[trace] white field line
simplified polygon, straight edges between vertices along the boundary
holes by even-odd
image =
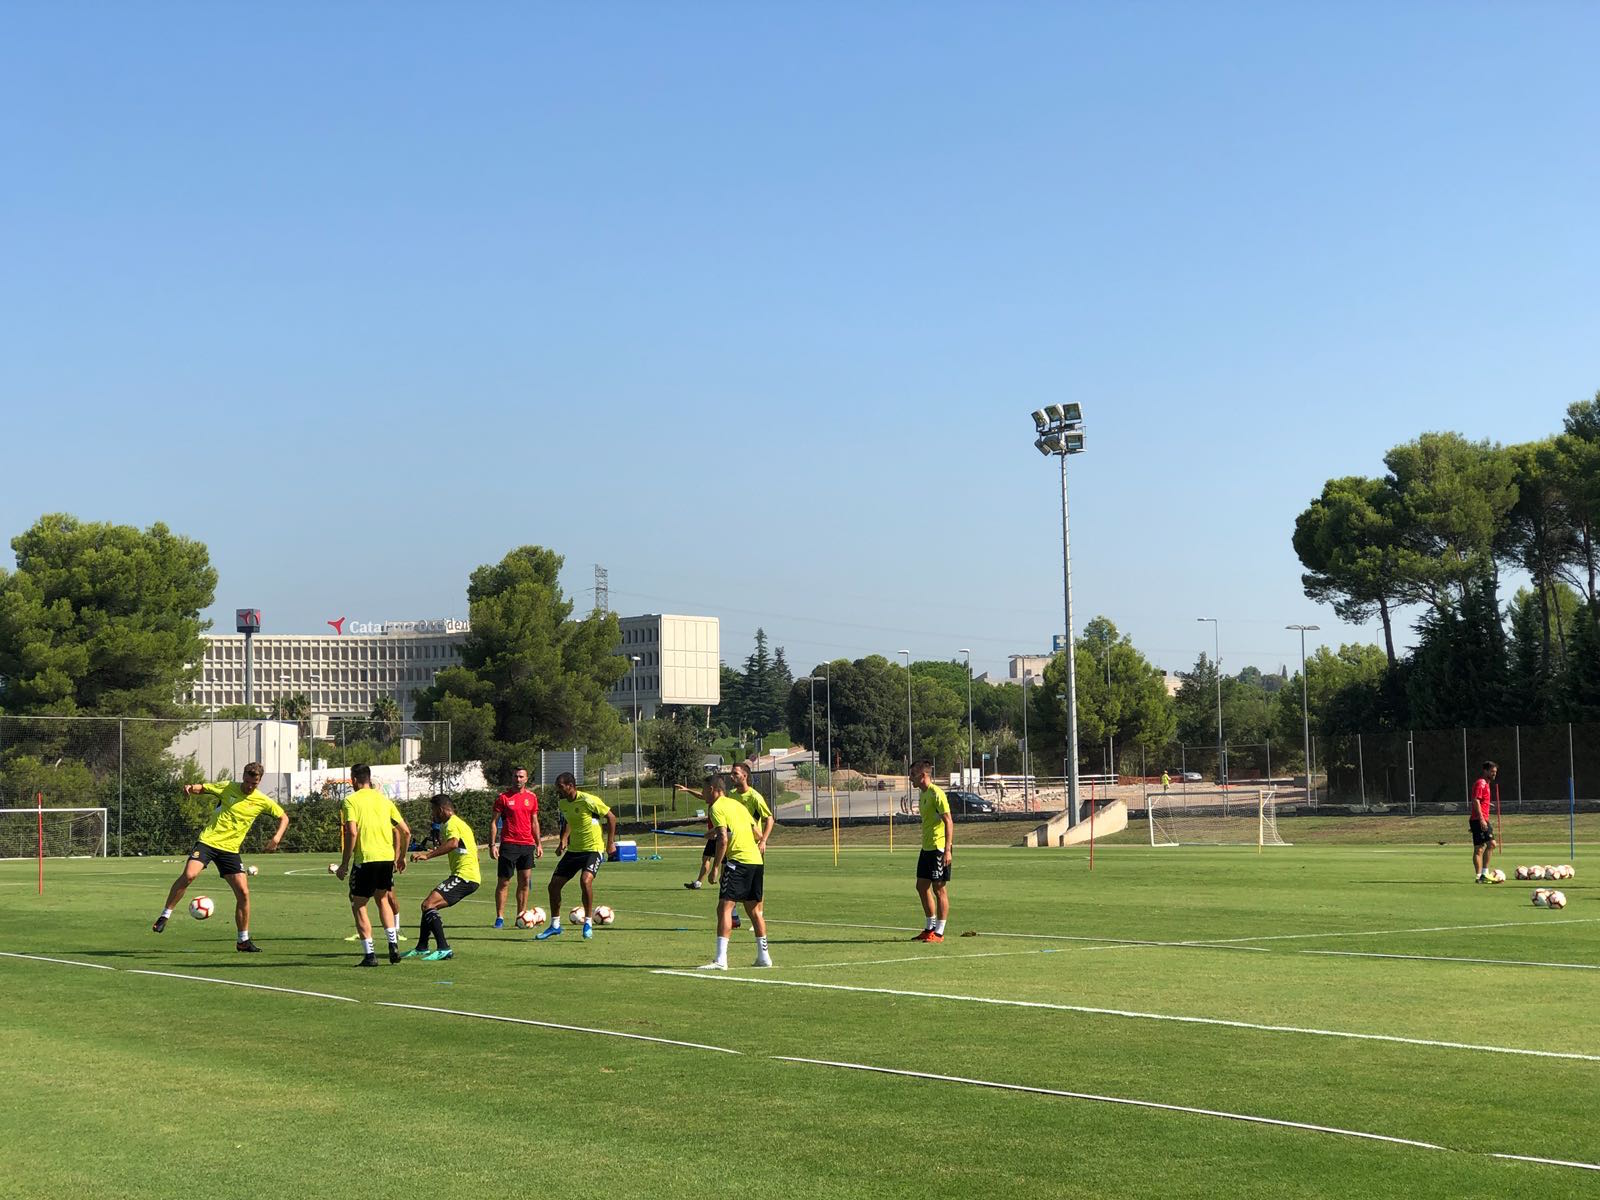
[[[126,973],[132,974],[211,983],[265,991],[355,1003],[361,1001],[345,996],[231,980],[160,971],[137,969],[128,969]]]
[[[742,1052],[723,1047],[625,1032],[459,1010],[393,1002],[378,1002],[378,1006],[517,1024],[555,1030],[588,1034],[737,1055]]]
[[[1435,1151],[1446,1151],[1448,1147],[1424,1141],[1337,1127],[1125,1097],[1121,1097],[882,1067],[857,1063],[786,1056],[773,1056],[779,1061],[948,1083],[955,1083],[989,1089],[1088,1101],[1213,1118],[1362,1139]]]
[[[1321,950],[1299,950],[1299,954],[1326,956],[1366,958],[1490,965],[1509,965],[1558,969],[1600,970],[1600,964],[1591,964],[1522,960],[1388,953]]]
[[[986,1089],[1078,1100],[1218,1119],[1257,1125],[1364,1140],[1425,1150],[1452,1153],[1485,1153],[1453,1150],[1449,1147],[1425,1141],[1340,1127],[1141,1099],[1080,1092],[933,1073],[890,1068],[850,1062],[775,1055],[777,1061],[978,1087]],[[1487,1152],[1486,1156],[1497,1159],[1600,1172],[1600,1163],[1595,1163],[1504,1153]]]
[[[920,991],[822,983],[764,977],[711,974],[671,969],[655,969],[651,973],[718,982],[730,982],[892,996],[1045,1010],[1130,1019],[1320,1037],[1561,1060],[1600,1062],[1600,1055],[1542,1050],[1306,1027],[1272,1025],[1228,1019],[1154,1013],[1088,1006]]]
[[[0,952],[0,957],[30,960],[104,970],[116,970],[117,968],[105,964],[91,963],[44,956],[10,952]]]
[[[1348,937],[1383,936],[1418,933],[1449,932],[1461,932],[1488,929],[1533,926],[1547,926],[1553,924],[1594,923],[1600,918],[1577,918],[1563,921],[1527,920],[1445,926],[1374,930],[1270,935],[1221,939],[1209,939],[1172,943],[1178,945],[1237,943],[1249,943],[1265,941],[1300,940]]]
[[[961,954],[925,954],[874,960],[843,961],[818,963],[798,963],[783,969],[799,970],[896,964],[909,962],[929,964],[936,964],[958,959],[970,959],[1037,955],[1062,952],[1051,948],[1033,950],[984,952]]]

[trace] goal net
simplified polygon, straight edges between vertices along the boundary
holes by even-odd
[[[19,809],[0,809],[0,859],[33,859],[42,856],[59,858],[105,856],[107,847],[107,810],[103,808],[23,808]]]
[[[1173,846],[1189,844],[1277,846],[1289,845],[1279,834],[1276,817],[1275,789],[1254,792],[1239,790],[1225,792],[1152,794],[1146,797],[1150,844],[1154,846]]]

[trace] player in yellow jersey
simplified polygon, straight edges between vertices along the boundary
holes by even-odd
[[[551,924],[534,938],[540,941],[561,935],[561,895],[565,884],[575,874],[579,874],[583,901],[582,935],[586,939],[592,938],[593,884],[600,867],[616,849],[616,816],[599,797],[579,790],[572,773],[562,772],[556,781],[559,810],[563,821],[558,843],[559,858],[548,885]],[[606,821],[606,830],[603,836],[600,827],[601,817]]]
[[[923,831],[922,847],[917,866],[916,887],[925,913],[926,927],[912,941],[942,943],[949,911],[947,885],[951,877],[954,835],[950,804],[943,790],[931,782],[932,764],[925,761],[913,765],[910,780],[920,791],[919,802]]]
[[[775,825],[775,818],[764,796],[750,785],[751,771],[746,763],[740,762],[732,767],[733,783],[728,793],[729,798],[737,800],[747,808],[756,825],[759,848],[764,856],[768,840]]]
[[[721,875],[717,921],[716,957],[700,969],[726,971],[728,946],[736,906],[741,903],[750,917],[758,948],[757,967],[772,967],[764,915],[764,860],[757,837],[754,819],[744,805],[725,793],[725,782],[720,776],[707,779],[703,793],[718,841],[717,862]]]
[[[290,821],[276,800],[257,789],[265,771],[261,763],[253,762],[245,766],[240,784],[227,781],[187,785],[182,790],[187,795],[210,794],[217,802],[181,872],[170,889],[163,910],[152,926],[153,932],[161,933],[189,885],[201,874],[208,863],[215,863],[222,878],[229,884],[236,898],[237,951],[260,952],[249,933],[250,903],[248,880],[239,854],[244,838],[258,816],[264,813],[278,817],[278,827],[264,848],[268,854],[277,850]]]
[[[341,813],[344,836],[344,853],[336,876],[342,881],[349,875],[349,894],[358,936],[363,944],[364,957],[356,966],[371,967],[377,966],[367,903],[375,897],[387,937],[390,963],[399,963],[399,923],[394,892],[394,876],[405,870],[405,853],[410,840],[410,830],[396,806],[383,792],[371,786],[371,767],[363,763],[351,767],[351,779],[356,788],[343,802]],[[356,866],[352,873],[349,868],[353,854]]]
[[[431,798],[432,820],[440,829],[438,844],[433,849],[412,853],[412,862],[427,861],[442,854],[448,856],[449,875],[423,900],[418,944],[400,957],[437,961],[453,958],[453,952],[446,937],[440,910],[454,905],[477,890],[482,880],[475,839],[469,824],[456,814],[450,796],[439,794]],[[429,949],[430,936],[438,948]]]

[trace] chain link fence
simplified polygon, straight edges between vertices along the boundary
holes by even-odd
[[[261,790],[285,806],[340,798],[349,788],[348,767],[362,761],[372,765],[374,782],[399,803],[464,786],[482,786],[481,777],[466,778],[461,765],[454,762],[450,723],[317,716],[300,721],[21,716],[0,716],[0,808],[106,808],[110,854],[164,853],[189,844],[211,805],[205,797],[182,797],[182,783],[241,777],[246,762],[263,763]]]

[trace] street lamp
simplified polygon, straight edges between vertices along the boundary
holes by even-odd
[[[641,656],[633,655],[631,659],[633,664],[631,675],[633,696],[633,745],[634,761],[635,821],[641,820],[640,776],[639,727],[639,710],[637,692],[637,670],[641,660]]]
[[[1307,801],[1311,800],[1312,768],[1309,730],[1308,679],[1306,668],[1305,637],[1306,631],[1316,631],[1321,628],[1317,625],[1294,624],[1284,627],[1291,631],[1299,631],[1301,644],[1303,716],[1303,727]]]
[[[907,677],[907,805],[909,810],[911,795],[910,775],[912,770],[913,754],[912,727],[912,683],[909,658],[910,650],[902,649],[898,653],[904,657]],[[893,813],[888,817],[892,830],[893,818]]]
[[[966,670],[968,678],[969,738],[969,757],[966,787],[973,787],[973,753],[974,745],[973,726],[972,673],[970,659],[971,649],[963,648],[957,651],[966,657]]]
[[[1222,786],[1226,789],[1228,778],[1225,748],[1223,735],[1222,700],[1218,622],[1217,618],[1196,618],[1199,623],[1212,623],[1214,628],[1214,668],[1216,675],[1217,714],[1218,726],[1218,771]]]
[[[816,734],[814,684],[817,680],[814,675],[808,675],[808,682],[810,694],[810,710],[811,732],[810,744],[813,757],[812,770],[812,806],[811,810],[813,817],[817,817],[818,791],[818,785],[816,768],[818,761],[816,742]]]
[[[1032,672],[1024,671],[1022,682],[1023,764],[1024,799],[1023,812],[1029,811],[1030,748],[1028,733],[1028,686]]]
[[[1067,808],[1069,825],[1077,825],[1079,813],[1077,709],[1075,659],[1073,636],[1067,465],[1067,457],[1085,450],[1082,411],[1078,403],[1048,405],[1032,414],[1036,429],[1035,447],[1044,456],[1057,456],[1060,460],[1063,557],[1063,592],[1065,627],[1067,731]]]

